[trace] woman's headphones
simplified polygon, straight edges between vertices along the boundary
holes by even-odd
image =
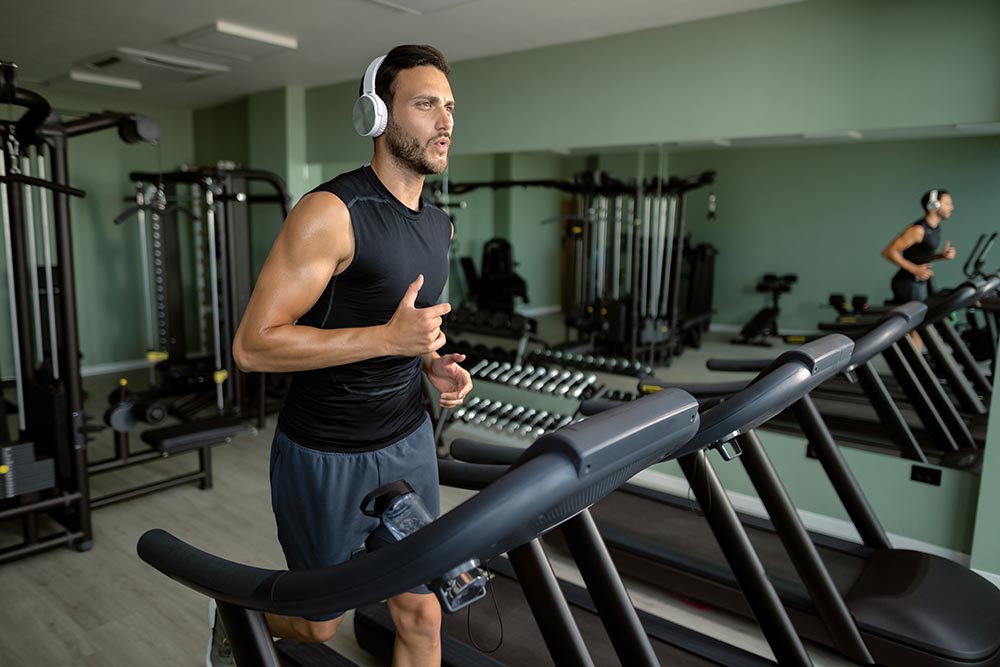
[[[352,117],[354,126],[359,135],[367,137],[376,137],[382,134],[387,126],[388,112],[385,103],[375,92],[375,82],[378,69],[386,56],[383,55],[373,60],[368,67],[364,76],[362,94],[356,102],[353,108]]]

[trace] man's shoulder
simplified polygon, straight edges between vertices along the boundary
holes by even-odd
[[[325,192],[335,195],[348,205],[355,198],[371,190],[370,184],[364,173],[365,166],[345,172],[315,187],[309,194],[320,192]]]

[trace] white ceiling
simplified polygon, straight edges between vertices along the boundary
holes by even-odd
[[[0,0],[0,60],[17,63],[22,83],[49,83],[64,77],[82,61],[123,46],[227,65],[231,71],[190,82],[144,82],[141,91],[126,91],[88,84],[94,91],[132,100],[196,108],[222,102],[245,94],[287,85],[313,86],[359,79],[370,59],[399,43],[431,43],[441,49],[452,62],[599,37],[796,2],[800,0],[233,0],[173,0],[169,3],[149,0]],[[296,38],[299,49],[244,62],[183,49],[175,45],[175,39],[221,20]],[[387,5],[428,9],[422,14],[403,11]]]

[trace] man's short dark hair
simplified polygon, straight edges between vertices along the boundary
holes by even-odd
[[[396,79],[400,71],[421,66],[432,66],[443,72],[446,76],[450,74],[450,68],[444,55],[435,47],[428,45],[401,45],[392,49],[386,56],[380,66],[376,76],[375,87],[376,94],[385,102],[387,110],[391,115],[395,90]]]
[[[933,190],[925,192],[920,201],[921,207],[926,213],[929,201],[930,203],[931,194]],[[941,188],[943,189],[937,189],[937,200],[939,201],[945,194],[950,194],[948,190]]]

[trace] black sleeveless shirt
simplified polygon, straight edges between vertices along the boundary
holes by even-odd
[[[925,219],[921,218],[911,226],[922,226],[924,230],[923,240],[919,243],[915,244],[904,250],[902,254],[905,259],[919,266],[934,261],[936,257],[941,233],[940,225],[932,228]],[[917,280],[913,274],[901,268],[893,279],[902,279]]]
[[[319,186],[311,192],[330,192],[342,200],[349,210],[354,236],[354,256],[347,270],[333,277],[318,300],[296,325],[328,329],[384,325],[393,315],[408,285],[422,273],[425,281],[415,301],[418,308],[433,306],[441,295],[448,273],[447,256],[452,229],[450,219],[442,210],[421,199],[419,212],[410,210],[389,192],[368,164]],[[421,359],[417,357],[383,356],[354,363],[294,373],[286,403],[278,418],[278,428],[293,441],[311,448],[333,451],[370,451],[395,442],[413,433],[425,419],[421,390]]]

